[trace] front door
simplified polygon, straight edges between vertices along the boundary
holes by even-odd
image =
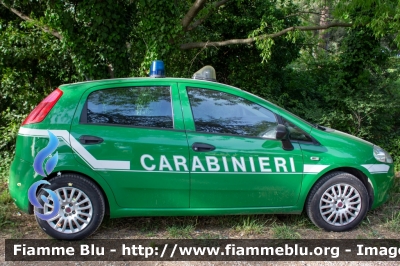
[[[215,90],[212,86],[190,87],[180,83],[179,87],[182,102],[190,154],[190,165],[191,185],[190,208],[233,208],[270,207],[291,206],[296,204],[301,187],[303,172],[303,161],[301,149],[297,143],[293,143],[294,149],[289,151],[282,148],[282,141],[275,139],[275,129],[278,124],[277,116],[268,109],[245,98],[226,91]]]

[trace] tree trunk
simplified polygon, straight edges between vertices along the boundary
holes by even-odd
[[[328,50],[329,45],[329,41],[330,33],[325,29],[321,29],[318,31],[319,39],[319,47],[325,50]],[[329,22],[330,14],[330,7],[328,6],[324,6],[321,11],[319,25],[323,27],[324,26],[328,25],[330,21]]]

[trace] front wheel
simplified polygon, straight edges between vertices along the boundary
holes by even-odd
[[[77,240],[85,238],[92,234],[100,225],[103,219],[105,211],[105,204],[103,196],[97,185],[92,181],[80,175],[74,174],[62,174],[64,175],[54,177],[49,180],[50,185],[42,187],[54,191],[59,201],[59,205],[58,214],[54,217],[45,221],[34,215],[37,221],[42,230],[53,238],[67,240]],[[40,209],[35,207],[35,212],[46,214],[53,212],[55,205],[51,196],[47,191],[41,189],[38,194],[37,198],[44,208]],[[46,203],[42,200],[45,199]]]
[[[307,201],[306,210],[309,217],[314,224],[323,229],[330,231],[340,232],[349,230],[359,225],[367,213],[369,204],[369,196],[367,190],[362,182],[357,178],[349,173],[341,172],[333,172],[324,177],[315,184],[310,193]]]

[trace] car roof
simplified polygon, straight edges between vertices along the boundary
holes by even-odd
[[[60,85],[59,88],[62,89],[73,89],[71,90],[80,89],[84,89],[91,88],[97,86],[110,85],[117,86],[120,84],[122,85],[126,83],[135,82],[148,82],[150,86],[153,80],[155,84],[165,82],[174,82],[178,83],[183,82],[189,84],[191,83],[195,86],[200,84],[221,87],[227,89],[231,91],[237,91],[245,94],[250,95],[264,102],[268,103],[274,107],[279,110],[284,110],[284,109],[256,95],[236,87],[232,86],[222,83],[212,81],[196,79],[182,78],[176,78],[172,77],[162,78],[138,77],[131,77],[127,78],[119,78],[111,79],[93,80]]]
[[[241,89],[225,84],[211,81],[195,79],[181,78],[161,78],[139,77],[132,77],[128,78],[107,79],[87,81],[65,84],[58,87],[61,89],[67,89],[84,88],[95,87],[93,86],[112,84],[118,84],[118,83],[122,84],[132,82],[147,82],[151,83],[151,81],[158,82],[175,82],[177,83],[181,82],[190,83],[214,85],[226,87],[230,88],[234,90],[242,91]]]

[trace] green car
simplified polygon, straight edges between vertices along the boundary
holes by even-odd
[[[16,205],[24,212],[35,215],[39,226],[51,237],[70,240],[86,238],[98,228],[106,214],[112,217],[259,214],[301,214],[304,210],[315,225],[329,231],[347,231],[360,224],[368,210],[378,207],[388,199],[388,192],[394,181],[394,168],[391,156],[378,146],[340,131],[309,123],[287,111],[261,98],[237,88],[216,82],[213,68],[207,66],[194,74],[194,79],[162,78],[162,71],[153,73],[151,77],[101,80],[62,85],[41,102],[24,121],[18,133],[15,158],[10,169],[9,190]]]

